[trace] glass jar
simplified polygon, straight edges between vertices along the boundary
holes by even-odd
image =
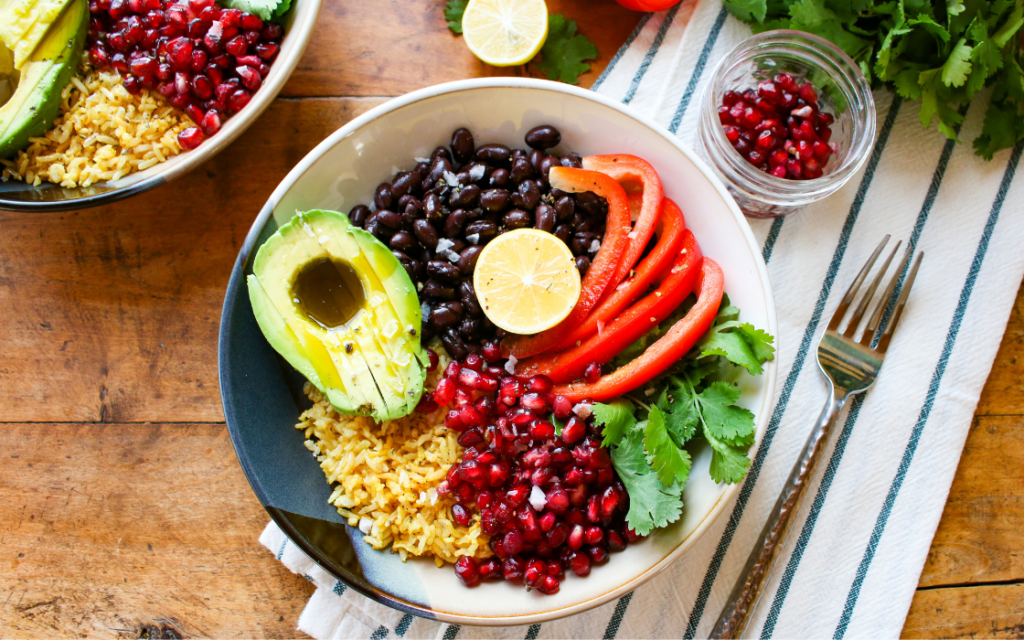
[[[875,106],[869,84],[853,60],[840,49],[824,39],[804,32],[789,30],[774,30],[753,36],[742,42],[721,60],[704,86],[698,129],[698,151],[722,180],[747,216],[773,217],[790,213],[805,205],[822,199],[838,190],[857,172],[867,158],[873,145],[876,126]],[[741,93],[749,89],[757,90],[759,82],[773,79],[778,73],[788,73],[800,83],[808,82],[816,88],[820,112],[833,114],[832,134],[833,154],[822,168],[822,177],[802,180],[776,177],[760,169],[737,151],[727,137],[718,113],[725,93],[732,90]]]

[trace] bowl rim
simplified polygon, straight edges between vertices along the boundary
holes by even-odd
[[[323,5],[323,0],[298,0],[291,10],[295,16],[297,3],[301,2],[313,6],[303,16],[302,21],[294,20],[285,35],[286,40],[289,36],[297,38],[297,43],[287,56],[282,56],[275,60],[267,77],[268,81],[256,92],[248,105],[238,114],[229,119],[218,135],[206,140],[198,149],[189,152],[181,162],[136,182],[103,193],[66,200],[46,201],[13,201],[0,198],[0,210],[23,212],[49,212],[77,210],[112,203],[137,195],[178,178],[194,170],[221,152],[257,121],[266,109],[271,105],[292,75],[308,45]],[[50,183],[49,188],[61,188]]]
[[[546,90],[581,98],[615,110],[649,128],[670,143],[696,167],[716,191],[734,217],[752,255],[764,297],[768,319],[767,331],[776,337],[776,353],[779,347],[777,313],[766,265],[748,222],[725,186],[708,165],[663,126],[617,101],[589,90],[556,82],[531,78],[492,77],[453,81],[420,89],[392,99],[351,120],[314,147],[285,177],[272,193],[255,219],[243,242],[233,268],[221,317],[218,351],[221,396],[226,421],[233,445],[247,479],[269,515],[292,542],[328,573],[363,595],[400,611],[448,623],[484,626],[523,625],[550,621],[586,611],[632,591],[663,571],[702,536],[720,516],[742,486],[742,482],[727,486],[713,507],[690,534],[660,560],[638,576],[600,595],[566,606],[535,613],[505,616],[476,616],[436,610],[404,600],[375,588],[367,589],[329,568],[333,563],[303,536],[282,510],[266,504],[261,490],[235,437],[234,416],[228,403],[228,381],[222,363],[226,361],[232,304],[243,287],[245,266],[262,231],[282,198],[311,166],[339,142],[375,119],[416,102],[449,93],[490,88]],[[778,358],[766,363],[764,389],[757,417],[755,441],[759,448],[768,425],[774,400],[778,373]]]

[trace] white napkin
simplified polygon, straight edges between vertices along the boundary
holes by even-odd
[[[271,523],[260,539],[293,571],[307,575],[320,587],[299,619],[299,629],[319,639],[407,637],[468,638],[620,638],[701,637],[709,633],[827,395],[813,352],[816,339],[843,292],[884,234],[913,243],[927,253],[877,386],[851,406],[836,435],[770,584],[747,636],[794,638],[896,638],[900,633],[948,493],[977,401],[994,359],[1024,271],[1024,208],[1020,182],[1013,179],[1023,147],[1001,152],[989,163],[974,155],[970,144],[955,144],[917,121],[918,102],[903,102],[884,89],[876,94],[879,127],[875,150],[866,167],[837,194],[788,219],[750,221],[766,259],[778,309],[780,382],[774,414],[740,494],[701,539],[666,571],[624,598],[577,616],[541,625],[489,629],[442,624],[400,614],[347,590],[315,566]],[[699,88],[717,61],[751,31],[726,13],[719,0],[700,0],[687,28],[674,21],[679,7],[645,17],[594,87],[657,120],[692,145],[697,119]],[[972,141],[982,128],[984,105],[978,100],[968,109],[960,137]]]

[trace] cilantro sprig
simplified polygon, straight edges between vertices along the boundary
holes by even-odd
[[[258,16],[265,21],[280,19],[291,7],[292,0],[218,0],[218,4],[224,7],[238,9]]]
[[[884,83],[905,99],[920,100],[920,121],[925,128],[935,122],[938,129],[949,138],[956,139],[966,105],[985,87],[993,87],[992,94],[981,98],[988,101],[982,133],[972,142],[976,153],[990,160],[994,153],[1024,139],[1024,74],[1019,33],[1024,24],[1024,0],[724,0],[724,4],[736,18],[752,24],[755,32],[784,28],[810,32],[833,42],[853,58],[874,87]]]
[[[675,366],[634,393],[644,397],[620,398],[607,404],[597,403],[592,408],[595,424],[602,426],[603,445],[610,448],[612,461],[630,497],[630,509],[627,515],[627,525],[642,535],[678,520],[683,509],[682,492],[691,471],[692,461],[689,446],[695,438],[702,437],[712,448],[710,475],[715,482],[736,483],[743,479],[750,464],[747,452],[755,437],[755,414],[737,404],[741,391],[727,380],[741,369],[756,375],[763,372],[763,364],[774,358],[773,337],[739,320],[739,310],[730,304],[726,296],[712,327],[697,347]],[[664,333],[675,319],[669,318],[632,346],[631,351],[640,351]]]
[[[577,22],[560,14],[548,15],[548,35],[541,49],[531,62],[536,69],[552,80],[558,80],[571,84],[579,84],[579,76],[590,70],[589,61],[596,59],[599,53],[595,44],[584,35],[577,33]],[[448,0],[443,9],[444,16],[450,30],[456,34],[463,34],[462,21],[469,0]],[[233,0],[238,1],[256,2],[264,0]]]

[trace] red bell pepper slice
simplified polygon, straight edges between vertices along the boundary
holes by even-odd
[[[641,261],[633,276],[625,280],[607,294],[581,325],[560,345],[556,349],[566,348],[597,333],[599,325],[607,325],[639,297],[648,291],[649,287],[667,273],[682,248],[685,228],[685,219],[679,207],[670,199],[664,199],[661,212],[662,232],[657,244],[650,254]],[[630,202],[633,203],[633,194],[630,194]]]
[[[720,267],[711,258],[704,258],[698,285],[698,297],[696,305],[660,339],[646,349],[642,355],[592,384],[581,382],[555,386],[551,392],[556,395],[562,395],[575,402],[587,399],[602,402],[618,397],[640,387],[666,370],[687,354],[690,350],[709,330],[719,309],[724,289],[724,277]]]
[[[624,188],[613,178],[600,172],[568,167],[553,167],[549,173],[549,181],[552,187],[568,192],[578,192],[591,191],[607,200],[608,210],[603,241],[581,283],[581,294],[575,306],[566,319],[554,327],[534,336],[516,336],[508,338],[502,342],[503,351],[517,358],[523,358],[540,353],[563,341],[586,317],[609,287],[614,285],[613,276],[625,253],[630,241],[630,215],[627,197]]]
[[[639,157],[625,154],[589,156],[582,159],[584,169],[602,172],[620,182],[636,182],[642,186],[642,205],[636,224],[630,233],[632,237],[624,258],[620,263],[612,281],[614,285],[623,281],[638,262],[653,234],[661,211],[662,201],[664,196],[662,183],[655,169],[646,161]]]
[[[576,346],[552,355],[544,354],[523,362],[521,371],[517,365],[517,372],[521,375],[545,374],[556,384],[567,383],[582,376],[587,366],[593,362],[603,364],[610,360],[670,315],[692,291],[698,277],[703,257],[692,232],[685,230],[683,234],[683,247],[676,252],[674,264],[658,289],[637,302],[601,331]]]

